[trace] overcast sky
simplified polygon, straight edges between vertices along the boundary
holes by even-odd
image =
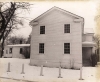
[[[60,7],[61,8],[67,11],[71,12],[80,16],[84,18],[85,19],[85,23],[84,28],[94,28],[96,27],[94,19],[95,15],[96,17],[97,10],[98,2],[94,1],[71,1],[73,2],[69,1],[65,1],[64,3],[64,1],[60,2],[62,1],[58,2],[59,1],[53,2],[55,1],[50,2],[46,1],[41,1],[43,2],[32,2],[30,3],[35,5],[31,6],[29,14],[28,12],[26,12],[22,14],[21,12],[22,16],[23,16],[29,20],[27,20],[28,22],[32,20],[46,11],[54,6]],[[18,35],[26,37],[28,37],[31,32],[32,29],[31,28],[29,25],[29,24],[24,21],[24,26],[22,27],[25,27],[15,32],[14,31],[14,35]]]

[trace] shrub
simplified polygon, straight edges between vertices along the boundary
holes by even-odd
[[[92,62],[92,66],[95,67],[96,64],[97,66],[97,55],[96,54],[92,54],[91,57]]]
[[[22,54],[23,54],[25,58],[30,58],[30,47],[24,47],[23,50]]]

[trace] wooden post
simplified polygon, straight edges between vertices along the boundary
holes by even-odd
[[[40,76],[43,76],[43,65],[41,65]]]
[[[25,74],[24,69],[24,64],[22,64],[22,70],[21,74]]]
[[[59,70],[59,74],[58,78],[62,78],[61,75],[61,61],[60,63]]]
[[[82,77],[82,66],[80,69],[80,79],[78,80],[84,80]]]
[[[59,74],[58,78],[62,78],[61,75],[61,66],[59,66]]]
[[[10,61],[8,64],[8,68],[7,72],[10,72]]]

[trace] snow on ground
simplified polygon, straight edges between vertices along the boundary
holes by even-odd
[[[61,76],[64,78],[58,78],[59,74],[59,69],[57,68],[53,68],[43,67],[43,76],[40,76],[40,71],[41,67],[39,66],[31,66],[29,65],[30,59],[25,59],[9,58],[0,58],[0,77],[12,78],[13,79],[18,79],[27,80],[39,82],[52,82],[50,81],[55,82],[100,82],[100,67],[84,67],[82,68],[83,78],[85,80],[79,80],[80,76],[80,70],[66,69],[61,69]],[[21,74],[22,70],[22,64],[24,64],[24,70],[25,74]],[[8,63],[10,62],[10,71],[12,72],[7,72],[8,67]],[[5,80],[4,82],[7,82]],[[1,82],[2,82],[4,81],[0,81]],[[1,80],[1,78],[0,79]]]

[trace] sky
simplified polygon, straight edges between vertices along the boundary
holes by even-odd
[[[95,20],[94,21],[97,12],[98,2],[99,1],[90,0],[92,1],[49,1],[33,2],[29,2],[34,5],[31,5],[30,10],[31,11],[27,12],[22,13],[21,11],[21,16],[25,17],[27,20],[22,21],[24,22],[24,25],[20,27],[24,27],[18,30],[13,32],[13,35],[19,36],[28,37],[32,30],[32,28],[33,27],[29,26],[29,22],[38,16],[45,12],[51,8],[55,6],[63,9],[70,12],[80,16],[84,18],[85,19],[85,23],[84,28],[93,28],[95,30],[96,25]]]

